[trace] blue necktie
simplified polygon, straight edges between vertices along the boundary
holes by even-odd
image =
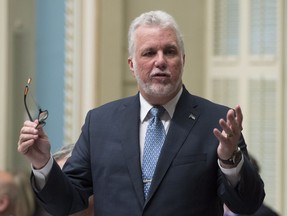
[[[149,111],[152,116],[152,117],[149,122],[149,124],[147,128],[145,139],[143,156],[142,173],[143,182],[144,186],[144,193],[145,199],[147,198],[149,190],[152,180],[157,163],[165,138],[166,135],[165,130],[160,118],[161,116],[165,111],[165,109],[161,106],[156,106],[158,107],[154,107]]]

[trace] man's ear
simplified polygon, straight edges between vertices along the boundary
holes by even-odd
[[[128,61],[129,68],[132,73],[133,75],[134,73],[134,66],[133,61],[131,56],[130,58],[129,56]]]
[[[3,195],[0,199],[0,213],[5,211],[8,207],[10,203],[9,197],[7,195]]]

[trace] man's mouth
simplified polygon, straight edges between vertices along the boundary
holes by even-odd
[[[171,76],[167,73],[156,73],[151,76],[153,78],[167,78]]]

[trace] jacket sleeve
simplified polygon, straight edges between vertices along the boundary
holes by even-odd
[[[87,199],[83,197],[79,196],[79,191],[74,189],[73,185],[67,177],[62,171],[56,162],[54,160],[53,166],[46,183],[43,189],[39,191],[34,190],[36,197],[45,210],[47,210],[50,214],[55,215],[68,215],[72,213],[76,212],[85,208],[87,208],[88,204],[88,198]],[[32,174],[31,178],[32,184],[33,185],[34,178]],[[86,196],[88,197],[90,195],[87,192]],[[77,203],[77,205],[72,204]],[[75,198],[77,201],[75,202]]]
[[[218,195],[231,211],[238,214],[252,214],[262,205],[265,195],[264,184],[259,174],[252,163],[250,162],[249,157],[244,139],[242,138],[239,146],[242,152],[244,159],[244,163],[240,172],[240,180],[236,186],[233,188],[219,168],[218,175]]]

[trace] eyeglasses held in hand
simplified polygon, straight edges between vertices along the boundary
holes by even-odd
[[[36,127],[37,128],[45,126],[46,122],[45,121],[48,117],[48,110],[42,110],[39,105],[35,102],[34,98],[32,97],[34,101],[35,104],[37,105],[39,113],[38,114],[38,123]],[[29,91],[30,82],[33,80],[30,78],[29,78],[26,87],[25,85],[24,94],[24,103],[26,111],[28,115],[30,121],[34,121],[31,115],[27,105],[26,98]]]

